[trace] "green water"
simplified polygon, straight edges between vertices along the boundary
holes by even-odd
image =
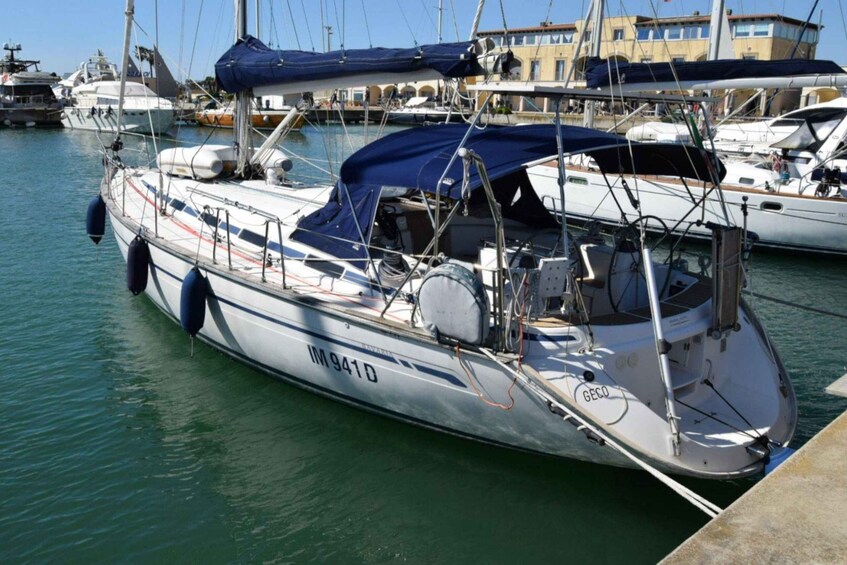
[[[0,324],[0,562],[297,562],[364,563],[389,562],[430,563],[655,562],[705,523],[706,517],[644,473],[513,453],[426,431],[351,409],[272,380],[198,343],[192,359],[188,337],[146,300],[124,290],[124,267],[110,232],[96,248],[85,235],[85,207],[96,192],[101,172],[95,135],[83,132],[0,130],[0,171],[2,175]],[[801,403],[796,446],[801,444],[846,408],[843,402],[825,395],[822,388],[844,372],[847,322],[765,302],[755,306],[790,369]],[[847,260],[758,253],[754,259],[753,290],[800,303],[847,313]],[[350,150],[336,137],[328,150],[321,134],[310,130],[290,140],[294,150],[320,160]],[[741,495],[755,481],[713,482],[686,480],[686,484],[722,506]],[[202,140],[209,130],[188,130],[180,134]],[[138,144],[128,143],[127,155],[139,159]],[[227,134],[211,134],[215,141],[226,142]]]

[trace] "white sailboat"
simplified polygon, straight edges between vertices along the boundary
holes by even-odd
[[[110,154],[100,192],[90,207],[89,233],[99,241],[106,212],[128,267],[127,284],[204,342],[275,377],[338,401],[420,426],[504,447],[607,464],[710,478],[738,477],[760,472],[769,458],[784,455],[797,420],[792,385],[773,347],[752,311],[740,301],[740,230],[715,228],[718,284],[673,265],[655,263],[643,238],[630,234],[611,247],[591,237],[575,238],[546,211],[528,181],[526,168],[555,154],[589,154],[609,174],[633,168],[700,179],[709,172],[706,152],[685,161],[686,148],[670,145],[629,147],[623,138],[590,130],[552,125],[505,128],[448,125],[402,131],[367,145],[344,162],[335,186],[305,186],[278,180],[264,152],[259,160],[243,150],[201,147],[159,155],[160,168],[123,166]],[[259,59],[286,60],[295,55],[271,51],[247,36],[243,3],[237,10],[238,42],[215,66],[226,89],[251,95],[268,90],[308,90],[278,69],[245,77],[245,69],[263,68]],[[381,56],[394,74],[404,58],[412,75],[471,75],[492,68],[488,55],[471,42],[401,50]],[[367,53],[316,54],[320,71],[344,55],[344,71],[354,83],[377,72]],[[305,84],[324,79],[307,77],[300,60],[292,60],[292,70]],[[677,484],[701,509],[716,509]]]
[[[715,131],[713,141],[705,142],[723,155],[733,153],[736,158],[726,160],[727,173],[718,192],[705,185],[679,183],[660,178],[640,178],[629,183],[640,196],[634,200],[629,197],[630,189],[612,178],[612,185],[587,161],[569,176],[567,213],[576,220],[592,219],[617,226],[624,218],[645,215],[659,217],[673,232],[701,238],[711,238],[708,222],[746,224],[761,246],[784,250],[797,250],[847,255],[847,190],[842,186],[840,168],[846,166],[840,141],[847,132],[847,109],[841,101],[797,111],[760,126],[723,126]],[[722,89],[749,87],[793,87],[816,83],[827,84],[847,83],[847,77],[835,63],[808,61],[710,61],[706,63],[683,63],[670,70],[670,64],[628,64],[609,70],[595,81],[599,88],[589,93],[572,92],[572,98],[606,96],[618,99],[644,92]],[[689,140],[700,135],[687,125],[648,124],[626,134],[633,140]],[[550,209],[562,211],[554,167],[542,166],[530,170],[530,178]],[[711,38],[720,37],[727,26],[722,2],[714,3]],[[679,98],[673,101],[685,109],[697,99]],[[758,162],[743,162],[738,157],[749,157],[759,152]],[[790,66],[797,75],[786,77],[779,69]],[[669,102],[666,96],[653,94],[654,102]],[[765,151],[776,160],[776,165],[761,158]],[[533,97],[535,91],[528,87],[522,94]],[[606,195],[609,187],[615,197]],[[617,84],[620,75],[626,79]]]

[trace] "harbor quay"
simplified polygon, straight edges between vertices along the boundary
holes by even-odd
[[[844,484],[847,470],[847,411],[826,427],[781,465],[666,557],[661,563],[665,565],[703,563],[843,563],[847,557],[847,489]],[[825,390],[831,394],[847,397],[847,374]]]

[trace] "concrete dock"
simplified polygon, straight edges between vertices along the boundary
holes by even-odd
[[[721,563],[847,563],[847,411],[825,428],[781,465],[665,558],[662,564]],[[829,393],[847,397],[847,374],[826,389]]]

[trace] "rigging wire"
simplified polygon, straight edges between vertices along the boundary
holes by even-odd
[[[304,0],[300,0],[301,8],[303,15],[303,19],[305,23],[309,40],[310,47],[312,52],[315,52],[315,48],[312,34],[308,16],[307,12],[305,7]]]
[[[368,39],[369,48],[372,48],[373,46],[370,29],[366,10],[364,0],[361,0],[362,10],[366,30]]]
[[[404,11],[400,3],[400,0],[395,0],[405,24],[406,24],[407,29],[413,40],[414,46],[418,46],[419,44],[417,38],[414,33],[411,27]]]
[[[294,18],[290,0],[286,0],[286,6],[287,6],[293,32],[298,51],[301,49],[301,43],[300,45],[299,35],[297,31],[297,25],[294,24]]]
[[[453,21],[456,37],[456,42],[461,41],[456,14],[454,2],[453,0],[449,0],[450,4],[450,8],[453,16]]]

